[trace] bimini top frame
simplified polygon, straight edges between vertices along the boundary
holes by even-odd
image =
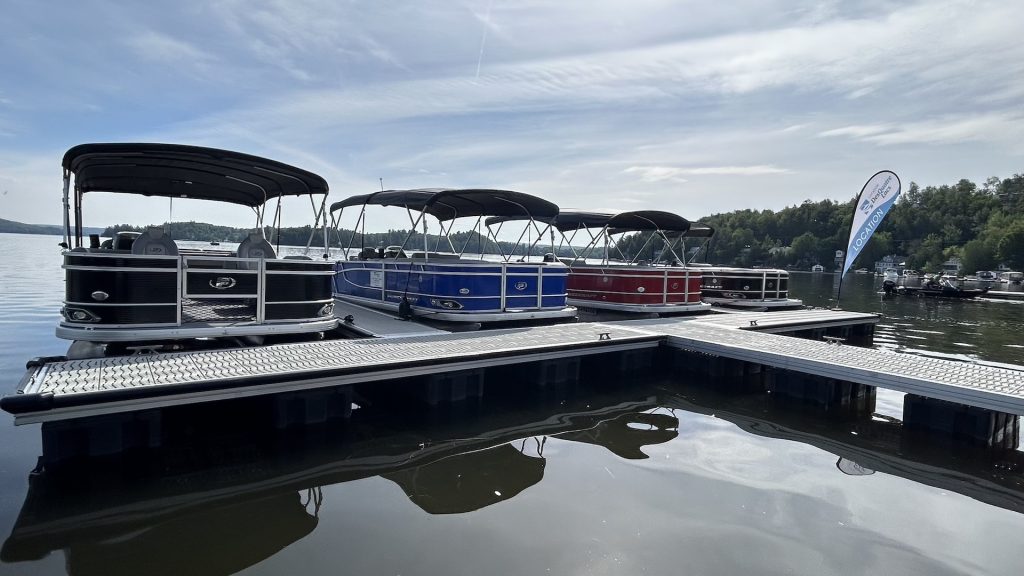
[[[630,264],[637,263],[640,255],[657,237],[663,240],[665,248],[658,259],[663,261],[668,256],[673,257],[667,263],[684,261],[675,250],[681,243],[681,238],[689,232],[693,226],[689,221],[682,217],[669,212],[651,210],[616,212],[601,212],[577,210],[564,210],[559,213],[554,225],[562,232],[563,240],[572,252],[576,260],[585,261],[598,246],[603,241],[602,264],[609,264],[613,248],[622,259]],[[615,241],[613,236],[630,232],[650,232],[642,247],[631,259],[626,256]],[[582,231],[586,232],[590,239],[582,253],[578,253],[573,245],[574,238]]]
[[[272,199],[278,199],[274,222],[280,227],[280,198],[286,196],[309,195],[316,217],[315,230],[323,220],[326,245],[326,217],[325,212],[328,184],[323,178],[311,172],[269,159],[225,150],[185,145],[150,143],[96,143],[79,145],[67,150],[62,162],[64,182],[65,228],[65,242],[70,246],[73,239],[77,248],[82,245],[81,206],[84,193],[95,191],[175,198],[187,198],[236,203],[252,208],[257,213],[257,227],[262,226],[265,205]],[[75,225],[73,233],[70,224],[70,181],[74,173],[74,205]],[[319,208],[312,196],[323,194]]]
[[[473,236],[467,238],[461,249],[456,248],[450,237],[454,220],[465,217],[477,217],[473,228],[479,238],[485,237],[480,232],[484,215],[509,220],[529,220],[516,243],[517,247],[532,228],[537,230],[537,238],[527,251],[527,255],[540,239],[544,232],[539,223],[546,223],[548,230],[559,211],[558,205],[525,193],[505,190],[485,189],[436,189],[388,190],[353,196],[331,205],[332,225],[338,231],[344,209],[348,207],[360,206],[360,212],[345,250],[344,258],[348,259],[357,233],[365,238],[365,212],[368,205],[405,207],[412,227],[397,252],[403,252],[419,227],[423,236],[424,259],[430,258],[427,215],[433,216],[439,222],[440,232],[437,239],[437,245],[444,238],[453,252],[463,256]],[[503,252],[497,238],[498,231],[492,231],[488,226],[486,235],[497,244],[503,260],[508,261],[514,256],[515,249],[507,255]]]

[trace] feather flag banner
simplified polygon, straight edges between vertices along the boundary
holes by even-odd
[[[879,171],[868,180],[857,198],[848,244],[841,275],[845,274],[858,256],[895,202],[901,190],[901,183],[897,175],[893,171]]]

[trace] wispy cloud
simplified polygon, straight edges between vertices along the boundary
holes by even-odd
[[[748,166],[714,166],[692,167],[654,166],[632,166],[622,171],[627,174],[636,174],[642,181],[649,182],[673,181],[682,182],[688,181],[680,177],[689,175],[718,176],[755,176],[793,173],[792,170],[769,165],[752,165]]]
[[[987,141],[995,143],[1017,143],[1017,150],[1024,150],[1020,144],[1024,139],[1024,114],[1014,113],[990,113],[973,115],[955,115],[899,124],[866,125],[842,127],[821,132],[819,136],[845,136],[881,145],[895,145],[918,144],[932,145]]]

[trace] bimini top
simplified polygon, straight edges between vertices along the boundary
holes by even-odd
[[[525,193],[503,190],[479,189],[413,189],[411,190],[389,190],[353,196],[331,205],[331,213],[346,207],[364,205],[400,206],[430,214],[442,221],[463,217],[480,216],[518,216],[540,220],[550,220],[559,213],[558,205]]]
[[[616,233],[636,231],[649,231],[660,230],[667,233],[673,232],[684,233],[690,229],[691,225],[689,221],[682,217],[669,212],[649,210],[620,212],[598,212],[578,210],[564,210],[559,213],[556,223],[556,227],[563,232],[583,228],[603,228],[607,226],[609,233]]]
[[[230,202],[255,208],[276,197],[328,193],[328,184],[323,178],[313,173],[276,161],[237,152],[194,146],[167,144],[130,143],[80,144],[67,151],[62,162],[63,168],[75,175],[75,187],[79,194],[92,191],[139,194],[147,196],[178,197]]]
[[[715,232],[714,228],[706,224],[692,223],[690,227],[683,236],[688,237],[692,237],[709,238],[713,236]]]

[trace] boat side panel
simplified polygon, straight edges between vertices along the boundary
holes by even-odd
[[[600,302],[648,305],[686,303],[700,303],[701,272],[697,271],[677,269],[652,269],[623,267],[611,267],[573,266],[568,279],[568,291],[570,298]]]
[[[343,261],[337,263],[337,273],[335,277],[335,293],[395,303],[406,297],[413,306],[437,310],[474,312],[502,310],[502,266],[486,264],[438,265],[399,262],[391,263],[368,261]],[[534,265],[508,266],[508,273],[504,276],[505,307],[513,309],[537,309],[539,279],[543,277],[542,308],[565,308],[565,269]]]
[[[723,270],[704,269],[703,274],[703,282],[701,287],[704,297],[736,299],[788,299],[788,273],[781,271],[761,272],[754,270],[727,269]]]

